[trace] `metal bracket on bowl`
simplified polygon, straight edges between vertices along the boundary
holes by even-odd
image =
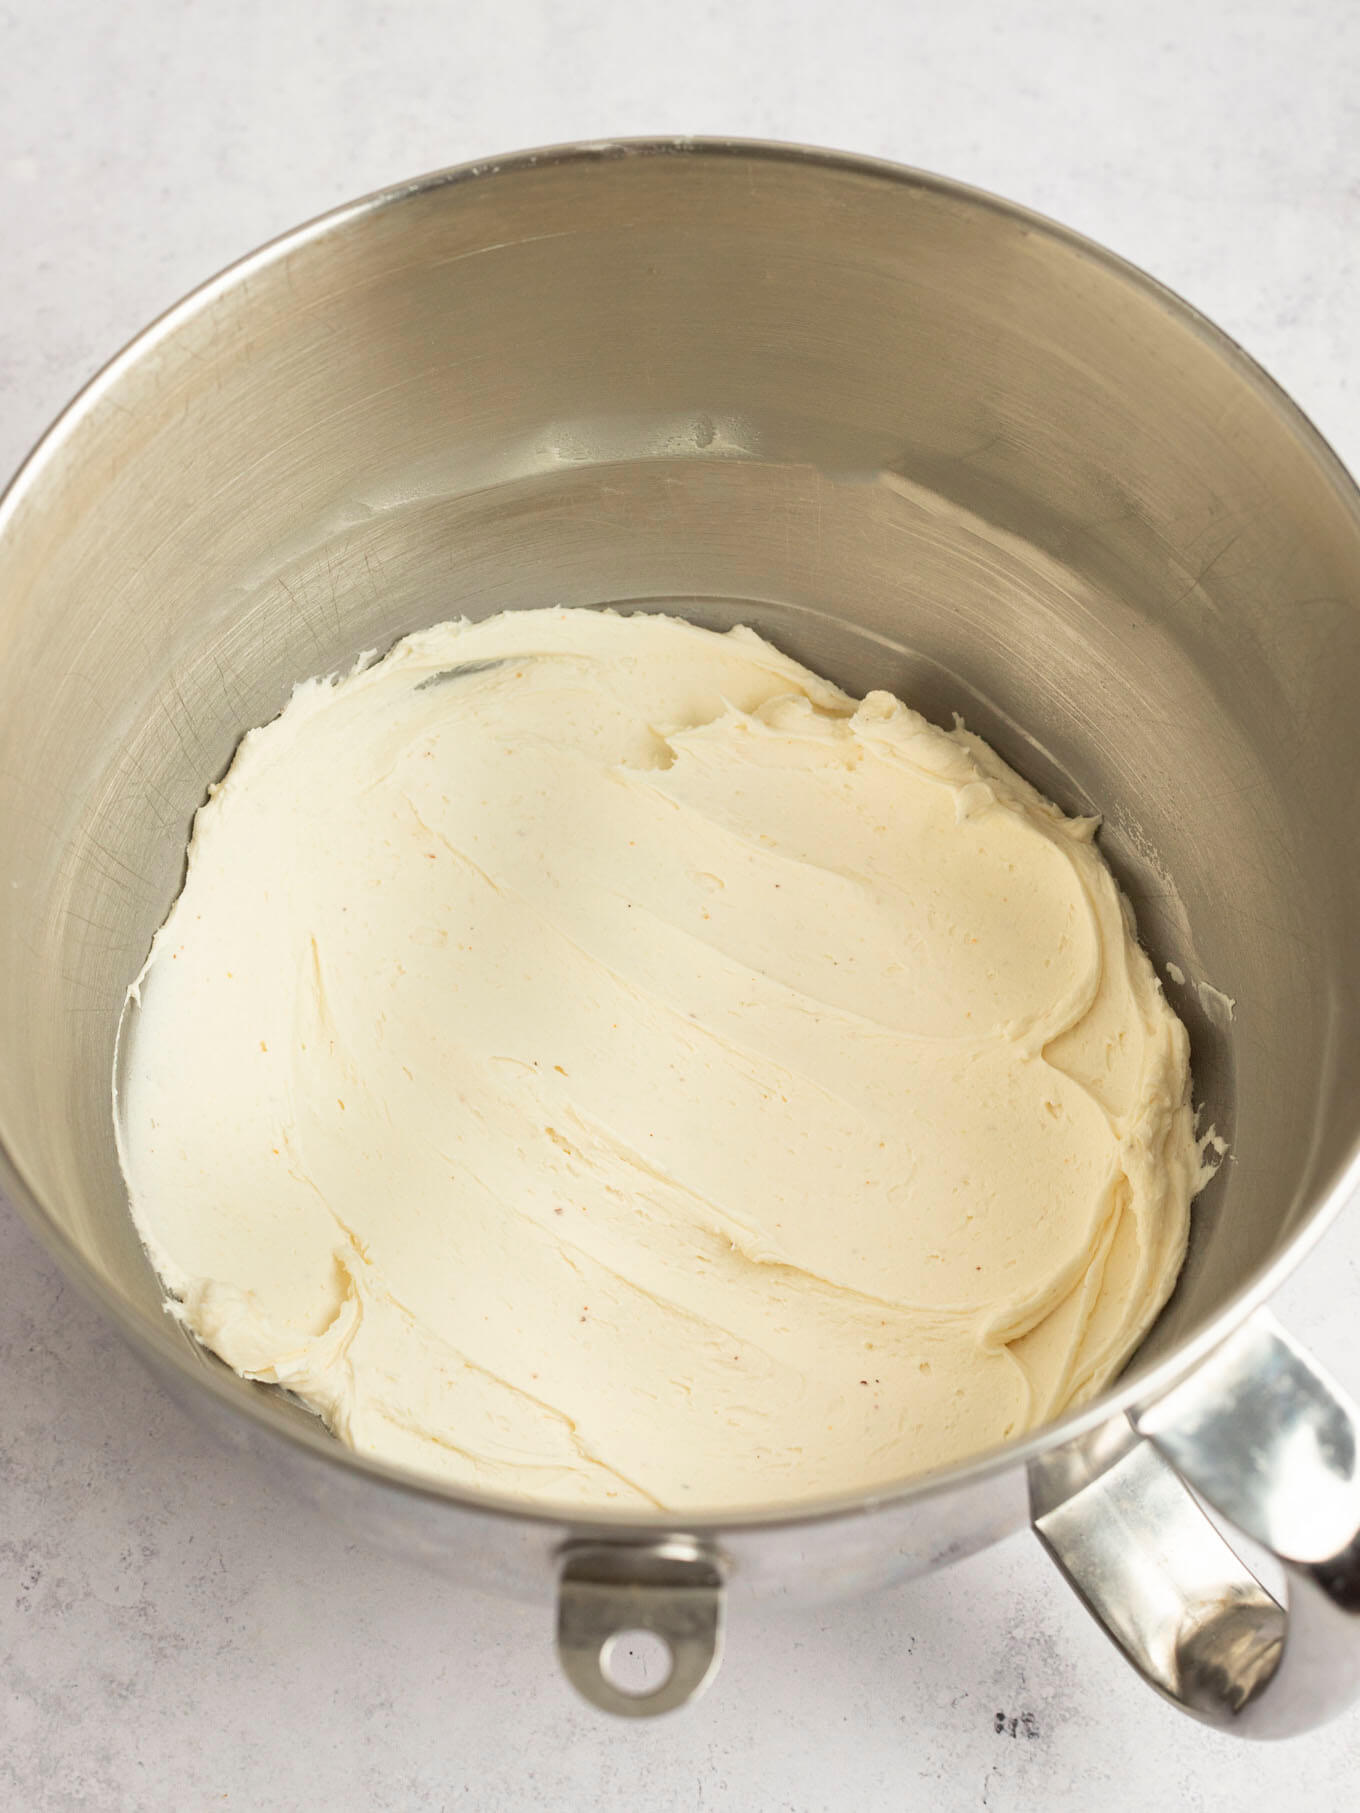
[[[721,1656],[724,1604],[724,1574],[717,1555],[690,1539],[675,1537],[652,1543],[573,1543],[561,1550],[556,1646],[563,1671],[574,1687],[596,1708],[626,1717],[648,1717],[681,1707],[697,1695],[715,1674]],[[649,1644],[657,1653],[651,1668],[644,1665],[641,1677],[629,1680],[620,1666],[635,1635],[641,1648]]]
[[[1091,1612],[1150,1685],[1197,1718],[1231,1729],[1277,1667],[1286,1629],[1286,1613],[1210,1521],[1175,1469],[1123,1416],[1078,1443],[1051,1452],[1030,1465],[1032,1525],[1048,1553]]]
[[[1259,1311],[1202,1365],[1157,1402],[1030,1463],[1031,1519],[1045,1547],[1093,1614],[1143,1676],[1176,1705],[1219,1728],[1250,1737],[1285,1737],[1308,1731],[1360,1697],[1360,1410],[1266,1311]],[[1202,1510],[1200,1502],[1273,1556],[1284,1574],[1286,1604],[1273,1597]]]

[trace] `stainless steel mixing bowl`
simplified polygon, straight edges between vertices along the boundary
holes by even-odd
[[[826,153],[755,144],[669,142],[571,147],[435,175],[344,208],[246,259],[152,326],[73,403],[14,482],[0,510],[0,1126],[7,1187],[35,1230],[183,1402],[350,1527],[485,1584],[557,1595],[559,1649],[571,1678],[598,1704],[645,1713],[681,1702],[713,1672],[729,1593],[834,1594],[942,1565],[1032,1519],[1061,1566],[1147,1678],[1192,1711],[1243,1732],[1295,1731],[1355,1690],[1360,1576],[1356,1414],[1261,1307],[1355,1184],[1360,1037],[1355,955],[1360,879],[1360,499],[1328,449],[1266,376],[1186,305],[1101,250],[1016,208],[925,175]],[[229,1374],[171,1321],[129,1221],[111,1139],[109,1078],[118,1008],[179,883],[190,817],[243,731],[277,712],[294,682],[438,619],[548,602],[674,604],[708,624],[745,621],[854,691],[887,686],[942,721],[956,711],[1063,807],[1103,813],[1102,845],[1123,883],[1193,1039],[1197,1089],[1232,1154],[1201,1202],[1179,1291],[1130,1372],[1093,1406],[1004,1451],[870,1497],[728,1519],[570,1518],[429,1485],[348,1453],[293,1403]],[[608,1636],[637,1625],[666,1636],[674,1668],[658,1694],[629,1699],[600,1660]],[[1287,1617],[1205,1519],[1183,1481],[1287,1562]]]

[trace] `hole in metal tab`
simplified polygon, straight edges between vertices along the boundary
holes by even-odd
[[[606,1639],[600,1650],[600,1667],[605,1679],[620,1692],[636,1698],[644,1698],[660,1691],[670,1679],[674,1665],[673,1653],[667,1641],[657,1632],[639,1628],[615,1632]]]

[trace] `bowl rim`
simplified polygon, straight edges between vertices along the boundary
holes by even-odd
[[[1140,1369],[1136,1360],[1096,1399],[1021,1437],[940,1468],[876,1487],[759,1507],[688,1512],[571,1506],[458,1487],[353,1451],[326,1430],[319,1418],[279,1421],[224,1363],[204,1365],[183,1338],[142,1314],[92,1266],[69,1235],[52,1219],[0,1135],[0,1188],[63,1273],[154,1369],[163,1364],[277,1441],[282,1439],[323,1464],[414,1499],[476,1516],[506,1518],[576,1536],[649,1540],[679,1528],[700,1537],[805,1528],[943,1496],[992,1481],[1162,1395],[1199,1365],[1273,1295],[1360,1188],[1360,1135],[1338,1174],[1277,1254],[1258,1267],[1205,1325],[1151,1365]],[[893,161],[794,142],[742,138],[669,136],[574,141],[448,166],[369,192],[279,234],[220,270],[153,319],[90,378],[42,434],[0,495],[0,539],[8,533],[24,503],[103,399],[139,361],[228,292],[314,242],[347,230],[369,216],[446,188],[514,178],[537,169],[655,157],[743,160],[828,172],[947,199],[969,211],[992,214],[1091,263],[1169,313],[1271,410],[1309,459],[1354,523],[1360,553],[1360,489],[1323,435],[1293,399],[1234,339],[1173,290],[1109,249],[1048,217],[980,188]]]

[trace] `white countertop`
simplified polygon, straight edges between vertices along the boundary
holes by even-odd
[[[1168,281],[1241,340],[1303,404],[1354,470],[1360,468],[1360,16],[1349,0],[1142,0],[1142,4],[768,0],[685,7],[646,0],[474,0],[444,7],[310,0],[49,0],[0,12],[0,469],[6,472],[85,377],[148,319],[209,272],[266,237],[347,197],[437,165],[536,143],[635,133],[725,133],[822,142],[923,165],[1007,194],[1098,238]],[[618,1727],[576,1702],[555,1672],[546,1613],[454,1589],[346,1541],[231,1465],[148,1379],[0,1203],[0,1807],[30,1813],[75,1809],[731,1809],[736,1813],[890,1810],[1343,1807],[1360,1779],[1360,1711],[1303,1741],[1255,1747],[1196,1728],[1139,1685],[1026,1536],[907,1588],[815,1613],[737,1613],[722,1674],[704,1703],[652,1726]],[[1360,1210],[1300,1269],[1277,1308],[1353,1388],[1360,1388]]]

